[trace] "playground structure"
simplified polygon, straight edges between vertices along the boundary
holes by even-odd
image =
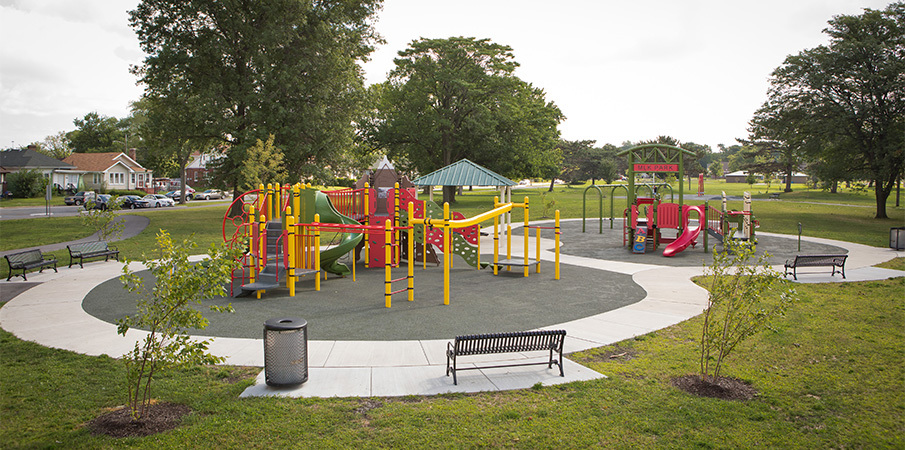
[[[597,190],[599,206],[599,233],[603,232],[603,193],[600,188],[610,188],[610,228],[613,228],[616,189],[623,188],[626,192],[626,207],[623,213],[623,246],[629,246],[633,253],[643,253],[657,250],[660,244],[667,244],[662,256],[670,257],[682,252],[690,246],[694,247],[701,232],[706,230],[703,237],[704,251],[708,251],[708,237],[713,237],[721,243],[731,235],[734,239],[755,241],[754,228],[758,225],[751,212],[750,194],[746,192],[743,211],[728,211],[725,192],[720,210],[710,207],[707,202],[699,206],[684,205],[683,156],[692,152],[674,146],[662,144],[648,144],[630,148],[618,154],[628,158],[627,185],[592,185],[584,191],[582,232],[585,232],[587,193],[592,188]],[[666,173],[675,174],[678,181],[678,203],[674,203],[675,195],[669,183],[635,183],[636,173]],[[662,202],[658,191],[660,187],[669,187],[672,203]],[[697,213],[697,227],[690,227],[690,212]],[[649,197],[638,196],[639,188],[648,188]],[[698,195],[703,194],[703,178],[699,176]],[[666,229],[676,230],[674,238],[661,232]]]
[[[540,273],[540,229],[555,229],[555,278],[559,280],[559,214],[557,210],[554,227],[529,227],[529,206],[527,196],[524,203],[501,202],[494,198],[494,209],[469,219],[460,213],[450,212],[446,203],[442,210],[433,202],[417,200],[414,189],[371,189],[366,182],[364,188],[322,192],[305,185],[261,187],[237,197],[229,210],[240,209],[242,213],[232,217],[226,214],[223,223],[223,238],[232,246],[241,245],[246,251],[233,275],[234,282],[239,281],[241,294],[253,294],[258,298],[269,289],[286,286],[290,296],[295,296],[295,284],[301,276],[313,275],[315,280],[315,291],[320,290],[321,272],[345,276],[351,273],[354,282],[358,246],[363,251],[365,268],[385,268],[385,306],[390,308],[392,295],[407,291],[409,302],[414,300],[414,259],[420,255],[424,268],[434,246],[444,253],[444,304],[449,304],[449,271],[455,254],[477,269],[492,266],[495,276],[500,268],[523,267],[526,278],[531,265]],[[500,218],[514,209],[524,209],[524,259],[512,260],[512,226],[506,226],[507,245],[506,259],[499,259]],[[480,222],[494,219],[494,250],[492,263],[480,263]],[[407,260],[408,276],[397,279],[391,279],[391,269],[400,265],[402,258]],[[535,260],[529,259],[529,233],[532,228],[537,230]],[[351,268],[338,260],[348,254],[353,255]],[[406,288],[392,291],[392,283],[407,281]],[[324,239],[324,233],[335,232],[333,239]],[[322,247],[322,242],[329,242],[326,249]]]

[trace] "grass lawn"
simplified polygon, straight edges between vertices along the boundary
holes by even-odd
[[[512,392],[420,397],[311,399],[237,398],[261,369],[238,367],[200,367],[164,373],[155,383],[155,399],[188,404],[194,411],[179,429],[146,438],[115,439],[91,436],[83,424],[125,401],[123,364],[109,357],[92,357],[42,347],[0,331],[0,437],[4,447],[129,448],[248,448],[282,446],[321,448],[374,447],[450,448],[473,447],[512,448],[664,447],[905,448],[905,278],[881,281],[822,285],[796,284],[800,299],[774,329],[745,341],[727,363],[723,373],[749,382],[759,393],[753,400],[740,402],[695,397],[671,386],[670,379],[697,371],[697,343],[701,325],[700,317],[636,338],[569,356],[610,378]],[[811,198],[795,204],[783,194],[783,200],[755,202],[754,209],[764,231],[795,233],[800,221],[806,234],[886,247],[889,227],[905,223],[903,208],[888,208],[894,220],[874,221],[873,210],[848,199],[844,208]],[[162,228],[181,238],[194,233],[200,248],[221,240],[222,208],[190,208],[139,212],[152,220],[148,229],[139,236],[117,243],[126,258],[135,258],[153,247],[155,231]],[[83,236],[58,229],[82,228],[62,217],[0,222],[0,242],[5,250],[21,245],[12,235],[28,234],[64,240]],[[581,188],[556,187],[555,197],[564,217],[581,217]],[[453,208],[469,215],[488,209],[494,193],[476,191],[465,194]],[[531,200],[535,220],[541,215],[541,189],[525,189]],[[905,271],[905,259],[899,258],[883,265]]]

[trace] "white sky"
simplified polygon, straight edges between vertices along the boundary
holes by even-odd
[[[520,78],[546,90],[547,99],[556,103],[567,117],[560,127],[563,139],[595,139],[599,145],[653,139],[662,134],[713,147],[735,144],[735,138],[746,137],[747,122],[765,99],[769,74],[789,55],[828,42],[822,31],[834,14],[860,14],[863,8],[884,9],[890,0],[651,0],[634,2],[601,0],[386,0],[375,26],[388,42],[379,47],[365,66],[368,83],[381,82],[393,67],[393,58],[414,39],[459,36],[486,38],[513,48]],[[141,90],[127,69],[143,59],[135,35],[128,25],[126,12],[137,5],[137,0],[0,0],[0,148],[22,146],[56,133],[74,129],[73,120],[93,111],[119,118],[129,115],[129,103],[139,98]]]

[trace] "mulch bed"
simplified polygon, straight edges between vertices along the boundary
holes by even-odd
[[[677,387],[687,392],[698,396],[716,398],[726,400],[749,400],[755,397],[757,393],[755,389],[748,383],[735,378],[724,377],[712,378],[708,381],[704,381],[699,375],[687,375],[678,377],[672,379],[672,384]]]
[[[180,404],[166,403],[152,404],[139,421],[132,421],[129,407],[123,407],[101,416],[88,423],[88,427],[94,435],[105,435],[118,438],[127,437],[143,437],[167,431],[176,428],[181,422],[184,416],[188,415],[191,411],[190,407]]]

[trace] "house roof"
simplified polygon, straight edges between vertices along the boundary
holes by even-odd
[[[103,153],[74,153],[62,160],[72,165],[79,170],[90,172],[104,172],[118,163],[120,163],[137,172],[145,172],[146,170],[139,164],[121,152],[107,152]]]
[[[74,167],[67,162],[58,160],[51,157],[30,149],[13,149],[11,150],[0,151],[0,165],[7,169],[34,169],[38,168],[51,169],[71,169]]]
[[[426,175],[413,180],[413,184],[417,186],[513,186],[518,184],[511,180],[466,159],[463,159],[445,167]]]

